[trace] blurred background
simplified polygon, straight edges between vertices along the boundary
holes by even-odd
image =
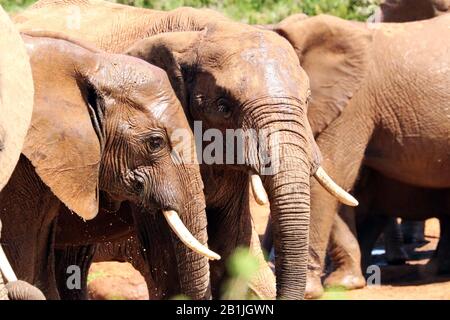
[[[183,6],[199,7],[216,9],[229,17],[242,22],[254,24],[264,24],[277,22],[292,14],[302,12],[308,15],[315,15],[323,13],[327,13],[347,19],[356,20],[366,20],[373,12],[380,0],[109,0],[112,2],[161,10],[168,10]],[[37,0],[0,0],[0,4],[9,12],[16,12],[24,9]]]

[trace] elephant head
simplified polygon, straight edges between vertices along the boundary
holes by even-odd
[[[40,178],[68,208],[86,220],[94,218],[99,210],[99,192],[112,203],[128,201],[143,209],[144,214],[163,215],[174,232],[189,249],[181,245],[178,237],[172,237],[177,256],[182,292],[194,298],[204,298],[208,291],[208,258],[215,259],[221,258],[205,246],[207,242],[205,204],[200,173],[198,165],[190,161],[191,154],[195,154],[195,144],[190,142],[193,136],[181,106],[173,91],[164,71],[141,60],[127,56],[100,52],[90,46],[56,34],[38,32],[24,35],[32,67],[36,93],[34,101],[35,105],[30,129],[22,152],[31,162]],[[184,135],[184,139],[179,139],[179,129]]]
[[[429,19],[450,12],[450,0],[384,0],[374,14],[370,19],[371,22],[404,22]]]
[[[2,48],[0,55],[0,110],[1,114],[0,119],[0,191],[7,182],[14,169],[19,158],[31,118],[33,103],[33,95],[34,91],[33,86],[31,69],[24,45],[19,33],[16,29],[6,13],[0,8],[0,48]]]
[[[229,164],[246,174],[250,172],[252,188],[259,203],[268,201],[264,187],[268,192],[274,224],[274,233],[276,252],[277,296],[284,298],[302,298],[305,281],[308,244],[309,206],[309,177],[317,171],[319,177],[329,189],[337,190],[335,184],[330,188],[329,180],[319,166],[320,154],[314,141],[306,115],[309,87],[308,78],[300,66],[295,52],[286,40],[271,32],[236,23],[210,23],[198,31],[166,32],[137,42],[126,53],[141,58],[166,70],[172,84],[187,114],[191,121],[201,121],[202,130],[212,129],[218,131],[225,136],[228,130],[253,130],[264,137],[253,145],[246,145],[235,153]],[[239,154],[243,157],[239,163]]]

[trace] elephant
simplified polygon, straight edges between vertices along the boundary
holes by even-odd
[[[369,22],[406,22],[430,19],[450,12],[450,0],[384,0],[376,10],[374,14],[370,18]]]
[[[8,16],[0,5],[0,26],[1,32],[0,47],[7,50],[2,50],[0,57],[0,110],[1,114],[0,123],[0,191],[8,181],[18,161],[31,118],[33,106],[33,98],[34,90],[30,65],[24,44],[19,33]],[[41,300],[45,298],[39,290],[22,280],[18,280],[1,246],[0,247],[0,300]],[[0,240],[1,238],[2,223],[0,219]]]
[[[303,15],[293,15],[274,26],[273,30],[288,39],[295,49],[301,64],[310,77],[312,94],[308,118],[323,156],[323,165],[345,190],[354,190],[356,181],[361,178],[362,165],[389,179],[411,186],[429,189],[447,190],[450,186],[449,165],[449,133],[448,111],[450,93],[447,88],[450,81],[448,49],[449,15],[445,15],[429,20],[397,24],[366,24],[323,15],[307,18]],[[361,272],[359,248],[354,229],[355,219],[351,214],[348,222],[336,214],[340,209],[337,202],[322,192],[319,185],[312,180],[311,193],[310,256],[308,269],[307,298],[317,298],[324,292],[320,278],[328,245],[331,244],[331,252],[344,268],[329,276],[325,283],[330,286],[359,287],[366,284]],[[346,250],[333,252],[333,245],[341,238],[340,248],[347,246]],[[433,31],[442,41],[425,36]],[[336,236],[339,230],[344,231],[348,238]]]
[[[41,291],[36,287],[22,280],[18,280],[4,252],[2,247],[0,246],[0,290],[0,300],[45,300],[45,297]],[[1,240],[2,223],[0,220],[0,238]]]
[[[24,45],[17,30],[1,6],[0,9],[0,19],[1,35],[0,42],[1,48],[11,48],[8,50],[2,50],[0,57],[0,94],[1,98],[0,109],[1,113],[0,124],[0,190],[4,187],[12,173],[19,158],[24,140],[30,123],[33,105],[33,97],[34,89],[32,80],[31,69],[25,49]],[[20,94],[21,100],[16,98]]]
[[[444,14],[450,13],[450,1],[446,0],[396,0],[398,1],[387,0],[380,4],[374,15],[370,17],[368,21],[373,22],[405,22],[429,19]],[[401,228],[397,224],[394,217],[387,221],[388,226],[385,232],[386,254],[389,261],[400,263],[407,259],[407,254],[403,251],[401,246],[403,243],[420,245],[425,242],[424,233],[425,223],[422,221],[402,221]]]
[[[19,276],[39,287],[48,299],[59,299],[59,293],[56,285],[54,243],[58,217],[61,211],[66,210],[84,220],[91,220],[100,212],[111,212],[124,203],[136,207],[133,211],[134,218],[141,223],[137,228],[146,229],[153,219],[161,218],[165,224],[179,270],[179,292],[196,299],[209,298],[209,259],[220,259],[218,255],[207,248],[205,201],[199,167],[192,159],[196,153],[192,132],[179,102],[164,71],[142,60],[129,56],[102,52],[91,45],[57,33],[43,31],[23,33],[22,37],[26,45],[31,64],[35,90],[32,119],[18,163],[9,181],[0,194],[0,211],[4,229],[2,240],[7,255]],[[184,135],[181,141],[176,133]]]
[[[374,16],[368,21],[379,22],[406,22],[420,20],[430,19],[436,16],[449,13],[450,1],[433,1],[421,0],[419,1],[386,1],[382,3]],[[425,221],[416,221],[402,220],[401,226],[398,224],[395,217],[390,217],[385,216],[382,220],[387,226],[384,232],[384,238],[387,261],[392,264],[403,264],[409,257],[402,247],[403,243],[419,245],[423,244],[425,241],[424,233],[425,229]],[[339,242],[330,244],[339,256],[339,252],[347,252],[346,257],[354,257],[360,255],[357,251],[351,249],[354,247],[345,244],[351,243],[352,235],[345,235],[345,230],[339,231],[346,241],[342,241],[332,235],[331,239],[337,239]],[[370,175],[376,175],[377,185],[384,190],[389,187],[392,183],[389,178],[383,176],[372,172]],[[405,190],[398,190],[399,194],[407,194],[412,186],[405,186]],[[362,249],[364,255],[368,255],[371,249],[365,244]],[[355,194],[359,194],[361,186],[357,185],[354,190]],[[359,223],[359,228],[371,228],[371,226],[366,226],[362,223]],[[357,217],[364,216],[359,207]],[[386,187],[381,184],[382,178],[386,179]],[[427,218],[429,209],[421,215]],[[343,224],[337,224],[333,228],[334,231]],[[365,187],[370,186],[370,182],[364,181]],[[402,216],[406,219],[410,215],[403,213]],[[397,183],[397,189],[404,185]],[[346,270],[342,266],[340,270]],[[348,289],[354,288],[349,285]],[[390,207],[395,208],[395,204]],[[370,218],[367,223],[371,223]],[[363,266],[367,266],[367,263],[363,264]],[[371,170],[363,168],[362,170]],[[364,190],[360,191],[364,194]],[[432,208],[431,204],[428,208]],[[379,224],[376,225],[380,228]]]
[[[253,229],[248,204],[249,180],[256,199],[261,203],[270,202],[276,250],[276,297],[286,299],[303,299],[306,282],[306,269],[308,249],[310,176],[314,176],[330,192],[347,204],[356,205],[356,200],[336,185],[320,166],[321,159],[320,152],[315,143],[306,115],[309,91],[309,81],[289,43],[274,33],[233,21],[211,10],[180,8],[168,12],[124,6],[103,1],[75,0],[68,3],[49,0],[41,0],[14,18],[21,30],[60,30],[69,35],[82,38],[109,52],[125,53],[141,58],[166,70],[194,131],[201,138],[199,149],[203,154],[211,149],[206,140],[213,141],[217,135],[224,136],[228,130],[253,131],[266,137],[252,146],[246,143],[239,154],[225,150],[225,146],[216,148],[230,161],[201,161],[200,168],[205,186],[206,207],[210,245],[224,259],[211,262],[211,282],[213,297],[219,297],[221,284],[226,276],[225,262],[237,246],[251,247],[261,262],[261,272],[256,277],[270,294],[270,298],[275,298],[275,288],[269,267],[265,263]],[[146,259],[159,258],[159,249],[152,253],[152,248],[146,248]],[[275,173],[269,172],[272,167],[276,168]],[[274,162],[268,161],[272,155]]]

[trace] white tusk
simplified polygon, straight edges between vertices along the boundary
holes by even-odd
[[[264,205],[268,203],[268,197],[263,185],[262,181],[259,175],[257,174],[250,174],[250,178],[252,190],[254,197],[256,201],[259,205]]]
[[[331,179],[322,167],[319,167],[314,175],[314,176],[318,181],[328,192],[334,196],[341,202],[347,205],[352,206],[358,206],[358,201],[354,197],[344,190]]]
[[[10,282],[17,281],[18,280],[4,252],[2,247],[0,245],[0,271],[3,275],[6,281],[6,282]]]
[[[183,223],[179,217],[177,212],[173,210],[162,211],[166,219],[169,225],[174,232],[185,245],[194,251],[204,256],[205,256],[211,260],[218,260],[222,257],[216,253],[212,251],[205,246],[200,243],[189,231]]]

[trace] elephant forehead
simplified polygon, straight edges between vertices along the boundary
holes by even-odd
[[[249,86],[255,86],[259,87],[271,96],[297,96],[300,88],[308,86],[308,79],[306,75],[300,67],[297,59],[290,59],[290,52],[282,47],[269,47],[266,42],[261,42],[259,46],[244,50],[240,55],[244,66],[244,72],[241,72],[241,82],[252,84]]]
[[[101,64],[98,69],[98,73],[106,79],[108,79],[125,92],[130,92],[138,90],[148,95],[159,95],[161,91],[167,91],[171,86],[167,75],[164,70],[145,61],[134,57],[116,54],[107,54],[101,53],[99,59],[105,61],[107,58],[108,64]]]

